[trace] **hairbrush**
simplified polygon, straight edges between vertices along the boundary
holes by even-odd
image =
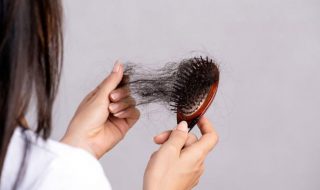
[[[195,126],[201,117],[207,110],[211,104],[217,92],[219,81],[219,70],[215,62],[208,57],[204,58],[200,56],[182,60],[183,61],[170,63],[159,69],[155,70],[146,70],[135,64],[130,63],[125,65],[125,76],[122,85],[128,85],[132,94],[137,101],[137,105],[140,105],[159,102],[164,104],[177,115],[177,122],[185,121],[188,123],[189,131]]]
[[[181,62],[178,68],[176,81],[174,83],[174,87],[175,91],[172,95],[172,102],[174,102],[173,106],[176,110],[178,123],[184,120],[188,123],[189,131],[193,128],[212,103],[217,91],[219,82],[219,72],[218,68],[210,58],[203,59],[202,57],[198,58],[195,57]]]

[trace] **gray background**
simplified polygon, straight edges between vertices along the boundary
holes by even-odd
[[[115,59],[135,61],[151,67],[159,67],[168,61],[177,60],[200,53],[213,56],[219,62],[221,69],[221,85],[215,101],[207,115],[214,123],[220,137],[219,145],[207,158],[206,171],[196,189],[259,190],[269,189],[312,190],[320,189],[320,124],[319,120],[320,106],[320,0],[163,0],[159,1],[141,0],[124,1],[120,0],[63,0],[65,11],[65,66],[59,96],[56,102],[55,113],[55,126],[53,138],[59,139],[65,131],[69,121],[82,98],[99,83],[110,71]],[[158,147],[152,143],[152,137],[163,130],[173,128],[175,124],[175,116],[160,106],[150,106],[143,109],[142,118],[119,145],[100,160],[115,190],[141,189],[144,170],[150,155]]]

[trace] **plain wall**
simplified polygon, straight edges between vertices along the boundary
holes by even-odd
[[[294,190],[316,190],[320,189],[320,25],[320,0],[163,0],[159,1],[139,0],[126,1],[120,0],[63,0],[65,15],[65,49],[64,70],[59,93],[54,112],[55,124],[53,138],[57,139],[61,138],[76,108],[84,96],[104,79],[110,71],[115,60],[134,61],[150,67],[157,68],[169,61],[174,61],[200,53],[213,56],[220,65],[221,71],[221,81],[219,91],[213,105],[206,115],[214,122],[220,137],[219,146],[207,157],[205,173],[196,189],[251,190],[287,189]],[[152,143],[152,137],[163,130],[175,127],[175,115],[160,106],[150,106],[142,109],[142,116],[140,120],[121,143],[103,157],[101,162],[115,190],[141,189],[144,170],[151,153],[159,147]]]

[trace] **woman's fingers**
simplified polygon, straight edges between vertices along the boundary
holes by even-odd
[[[118,88],[114,90],[110,93],[110,98],[111,102],[116,102],[120,100],[129,96],[130,94],[130,90],[127,86],[123,86],[125,87]]]
[[[202,134],[201,138],[197,141],[199,142],[194,143],[192,147],[189,148],[193,148],[199,152],[199,150],[205,155],[207,155],[214,147],[218,141],[218,136],[213,127],[211,123],[208,119],[203,116],[202,116],[198,123],[198,126]]]
[[[170,135],[172,131],[173,130],[167,130],[169,131],[165,131],[154,137],[154,142],[157,144],[162,144],[166,142],[170,136]],[[187,140],[184,146],[185,147],[187,147],[191,145],[196,142],[197,142],[198,139],[197,139],[196,135],[192,134],[194,133],[189,133],[188,136]]]
[[[109,111],[114,114],[116,114],[132,106],[135,106],[136,104],[135,100],[131,97],[130,96],[118,102],[110,103],[109,107]]]
[[[114,116],[114,117],[122,119],[126,119],[128,125],[131,126],[139,119],[140,115],[140,111],[135,107],[132,106],[122,111],[112,115]]]
[[[160,151],[175,153],[178,155],[179,155],[181,150],[185,144],[188,137],[188,127],[187,122],[183,121],[177,125],[176,129],[172,131],[167,141],[160,147]]]
[[[202,134],[201,138],[198,140],[196,136],[194,134],[190,133],[189,133],[186,141],[185,142],[184,147],[187,148],[187,147],[195,151],[204,155],[207,155],[214,147],[218,141],[218,136],[214,129],[213,129],[212,125],[210,121],[204,117],[203,117],[199,120],[198,125],[200,130]],[[163,144],[167,142],[170,137],[172,130],[168,130],[154,137],[154,142],[157,144]]]
[[[97,88],[97,95],[103,99],[104,99],[109,96],[109,95],[118,85],[121,81],[123,76],[123,68],[122,64],[118,61],[116,61],[112,73],[105,79],[103,81]]]
[[[133,118],[138,118],[140,114],[138,113],[140,113],[136,107],[135,107],[132,106],[128,108],[124,110],[114,114],[112,115],[118,118],[130,118],[135,119]]]
[[[159,134],[153,138],[154,142],[157,144],[162,144],[167,141],[172,131],[173,130],[169,130],[165,131]]]

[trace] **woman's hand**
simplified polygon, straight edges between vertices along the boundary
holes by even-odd
[[[198,123],[202,136],[199,140],[193,135],[188,133],[187,123],[183,121],[179,124],[175,130],[171,131],[167,131],[155,137],[154,139],[157,144],[162,144],[159,150],[153,153],[146,169],[144,177],[144,190],[188,190],[193,188],[199,181],[200,177],[204,171],[204,161],[208,153],[211,151],[218,141],[218,137],[211,124],[207,118],[202,117]]]
[[[130,95],[130,90],[126,87],[116,88],[121,81],[123,76],[123,66],[117,61],[111,74],[94,90],[86,96],[79,106],[72,120],[69,125],[68,129],[61,142],[77,147],[83,148],[91,153],[96,157],[99,158],[116,145],[125,135],[138,119],[140,114],[138,109],[135,106],[135,101]]]

